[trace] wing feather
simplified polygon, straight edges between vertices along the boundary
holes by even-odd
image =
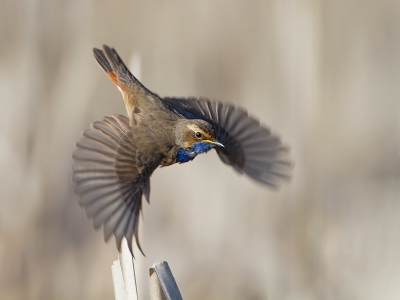
[[[79,204],[85,208],[87,216],[93,220],[93,226],[97,229],[103,226],[104,239],[107,241],[114,234],[118,248],[120,251],[122,238],[127,238],[131,252],[133,236],[139,248],[142,252],[138,238],[139,217],[142,205],[142,194],[149,201],[150,186],[149,177],[159,163],[159,157],[155,157],[156,161],[151,161],[152,157],[143,155],[140,146],[141,140],[131,131],[140,130],[144,141],[151,144],[151,140],[154,136],[150,130],[142,129],[132,129],[129,124],[129,120],[126,116],[115,115],[110,117],[106,117],[101,121],[94,122],[90,128],[84,132],[82,138],[76,145],[76,149],[73,155],[74,162],[73,167],[73,181],[75,185],[75,192],[80,195]]]
[[[216,149],[221,160],[225,163],[231,166],[240,173],[245,173],[257,181],[269,186],[276,187],[280,185],[281,181],[290,179],[290,175],[292,164],[288,157],[288,148],[282,145],[279,137],[272,134],[269,129],[261,125],[258,120],[248,115],[247,111],[229,104],[225,104],[221,102],[213,101],[203,98],[163,98],[164,102],[167,108],[173,112],[183,117],[190,119],[202,119],[212,123],[216,133],[218,141],[224,145],[224,148],[220,147]]]

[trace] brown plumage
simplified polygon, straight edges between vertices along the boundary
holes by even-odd
[[[94,55],[98,63],[122,93],[128,116],[114,115],[93,123],[91,127],[85,131],[74,153],[73,178],[76,193],[80,196],[80,203],[86,210],[87,216],[91,218],[96,229],[103,225],[105,241],[109,239],[113,233],[120,251],[122,238],[126,236],[131,252],[133,236],[142,253],[138,238],[138,225],[143,195],[149,203],[150,177],[157,167],[190,161],[197,155],[215,148],[222,161],[241,173],[245,173],[260,183],[276,188],[283,179],[288,179],[291,166],[290,161],[286,158],[287,148],[282,145],[279,138],[271,134],[267,128],[260,126],[258,121],[248,116],[247,112],[232,105],[201,98],[162,98],[145,88],[129,71],[114,49],[104,46],[102,50],[94,49]]]

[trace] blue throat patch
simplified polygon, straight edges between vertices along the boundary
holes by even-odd
[[[193,144],[193,147],[186,149],[179,149],[177,153],[176,160],[176,162],[180,163],[184,163],[188,162],[192,160],[199,154],[208,152],[212,148],[212,144],[205,142],[197,142]]]

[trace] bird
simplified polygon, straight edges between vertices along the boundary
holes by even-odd
[[[129,70],[114,48],[104,45],[101,49],[93,48],[94,58],[109,78],[117,87],[122,94],[128,116],[114,114],[92,123],[89,129],[85,130],[77,143],[73,156],[72,176],[75,192],[79,197],[79,204],[85,209],[87,217],[92,219],[94,228],[99,229],[103,226],[104,239],[106,243],[114,234],[117,247],[120,252],[122,239],[126,238],[130,252],[133,254],[132,243],[134,239],[139,250],[144,255],[139,239],[139,219],[142,208],[142,197],[149,203],[150,189],[150,177],[157,168],[190,162],[198,155],[214,149],[223,163],[233,167],[238,172],[247,175],[261,184],[275,188],[291,178],[292,163],[288,156],[288,147],[282,144],[279,136],[273,135],[267,127],[261,125],[258,119],[249,115],[245,109],[230,104],[199,97],[178,98],[170,97],[162,97],[146,88]]]

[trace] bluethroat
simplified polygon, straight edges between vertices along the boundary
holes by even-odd
[[[95,229],[103,227],[106,241],[114,234],[119,251],[122,239],[126,237],[131,253],[133,236],[139,249],[143,253],[138,238],[138,227],[143,195],[149,203],[150,177],[156,168],[192,161],[198,154],[205,153],[212,149],[216,150],[220,159],[240,173],[246,174],[255,180],[267,186],[276,187],[285,179],[289,178],[291,163],[287,158],[288,148],[282,145],[280,139],[248,114],[245,110],[232,105],[203,98],[163,98],[149,90],[132,75],[115,50],[107,46],[103,46],[103,50],[93,48],[95,59],[111,80],[122,93],[128,116],[118,115],[108,116],[91,124],[90,128],[84,131],[73,155],[73,181],[75,185],[75,191],[80,197],[79,204],[85,208],[87,216],[92,218]]]

